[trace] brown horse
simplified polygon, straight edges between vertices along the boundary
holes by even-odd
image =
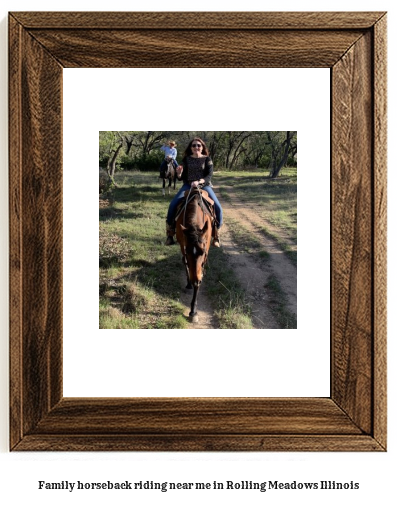
[[[187,193],[186,200],[176,221],[176,236],[182,252],[187,278],[187,289],[194,289],[189,316],[192,322],[198,322],[197,309],[197,299],[199,288],[202,282],[204,271],[204,267],[207,261],[212,235],[213,213],[211,209],[209,210],[203,201],[204,197],[208,201],[213,203],[206,192],[198,189],[185,192]]]

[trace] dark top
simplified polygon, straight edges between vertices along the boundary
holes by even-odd
[[[205,180],[204,186],[209,185],[213,174],[213,163],[210,157],[207,156],[196,158],[189,156],[184,158],[182,162],[183,168],[183,172],[181,178],[184,183],[190,184],[194,181],[197,181],[201,179]]]

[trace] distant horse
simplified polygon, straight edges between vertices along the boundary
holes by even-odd
[[[213,209],[213,202],[208,196],[207,192],[199,189],[186,191],[186,200],[177,216],[176,225],[176,235],[183,257],[182,259],[185,266],[187,278],[187,289],[193,289],[193,297],[191,303],[191,310],[189,315],[191,322],[198,322],[197,309],[197,299],[199,288],[202,282],[204,271],[204,267],[207,261],[211,241],[214,216]],[[209,203],[209,209],[205,203],[204,199]]]
[[[176,174],[176,170],[173,163],[173,159],[171,157],[167,157],[166,160],[167,167],[164,173],[163,178],[163,182],[162,193],[164,197],[165,195],[165,190],[166,180],[170,181],[169,182],[168,187],[168,194],[170,194],[170,189],[173,181],[174,185],[174,191],[176,187],[176,181],[177,177]]]

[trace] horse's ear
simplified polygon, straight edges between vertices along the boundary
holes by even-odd
[[[184,227],[181,223],[179,226],[183,233],[184,232],[188,229],[185,227]]]

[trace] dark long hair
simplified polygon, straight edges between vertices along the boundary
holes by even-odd
[[[202,147],[203,147],[202,151],[202,155],[207,156],[209,156],[209,151],[205,143],[201,138],[197,137],[195,137],[195,138],[191,140],[186,149],[184,153],[184,160],[187,156],[191,156],[192,154],[192,146],[191,148],[192,143],[196,141],[201,143]]]

